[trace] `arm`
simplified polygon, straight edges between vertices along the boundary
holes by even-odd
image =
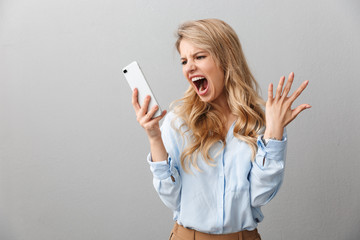
[[[167,163],[166,161],[158,162],[151,162],[151,154],[149,154],[148,159],[153,176],[153,184],[161,199],[167,207],[174,211],[178,209],[180,204],[181,182],[181,178],[179,168],[179,159],[180,153],[182,146],[182,139],[179,133],[175,131],[171,125],[172,121],[173,113],[169,113],[165,118],[163,123],[161,127],[162,137],[166,149],[168,153]]]
[[[284,128],[297,117],[300,112],[311,107],[309,104],[303,104],[291,110],[291,107],[293,103],[307,86],[309,81],[304,81],[298,89],[293,94],[288,97],[294,78],[294,73],[292,72],[289,76],[288,80],[284,88],[285,76],[281,77],[276,92],[275,97],[273,97],[273,85],[270,83],[268,90],[268,99],[266,103],[266,129],[264,135],[264,139],[270,139],[266,146],[261,139],[262,135],[258,139],[258,151],[249,176],[251,187],[251,204],[255,207],[261,206],[265,204],[273,198],[277,192],[282,182],[283,178],[286,150],[286,141],[287,143],[286,132],[284,135]]]
[[[153,183],[154,187],[163,203],[169,208],[173,211],[178,210],[180,203],[181,184],[181,180],[179,172],[174,160],[169,156],[167,160],[168,161],[154,162],[151,159],[151,155],[150,153],[147,160],[150,165],[150,169],[153,174]]]
[[[252,170],[251,168],[249,179],[250,179],[251,201],[251,205],[254,207],[258,207],[262,206],[266,204],[275,196],[279,189],[282,183],[284,174],[285,158],[286,156],[287,138],[286,132],[285,131],[281,141],[275,140],[271,140],[265,145],[261,138],[263,136],[259,136],[257,141],[258,149],[255,160],[252,164]]]
[[[146,132],[149,140],[151,153],[149,155],[147,160],[150,165],[150,168],[153,174],[153,183],[155,188],[164,204],[172,210],[176,210],[180,202],[180,193],[181,185],[180,176],[174,160],[171,156],[176,157],[177,153],[174,151],[177,147],[175,140],[171,134],[170,123],[168,119],[165,119],[161,130],[159,126],[159,121],[165,116],[166,112],[165,110],[162,115],[156,118],[152,118],[158,108],[158,105],[148,111],[148,108],[150,100],[150,96],[146,97],[142,108],[140,106],[137,97],[139,92],[135,88],[132,98],[132,103],[137,116],[137,120]],[[165,148],[164,140],[168,144]]]

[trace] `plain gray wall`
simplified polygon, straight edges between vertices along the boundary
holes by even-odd
[[[264,239],[360,240],[360,180],[359,135],[360,45],[360,2],[355,0],[248,1],[231,0],[227,1],[191,0],[176,1],[164,0],[155,1],[137,0],[64,0],[60,1],[38,0],[0,0],[0,236],[0,240],[155,239],[167,239],[173,224],[171,212],[161,202],[152,186],[152,178],[146,158],[149,149],[146,135],[137,122],[131,104],[131,92],[121,72],[121,68],[135,59],[140,63],[161,105],[167,109],[170,102],[182,96],[188,84],[182,75],[179,57],[174,48],[174,34],[178,25],[185,20],[207,18],[220,18],[229,23],[238,33],[250,66],[265,95],[269,82],[277,83],[280,76],[295,72],[295,87],[308,78],[311,82],[297,103],[309,103],[314,107],[302,113],[288,128],[289,139],[285,180],[278,196],[263,209],[266,218],[258,227]]]

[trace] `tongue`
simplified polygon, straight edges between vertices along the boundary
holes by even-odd
[[[202,84],[204,89],[206,89],[208,86],[208,81],[206,79],[202,82],[204,83]]]
[[[202,91],[203,89],[203,84],[201,84],[199,88],[199,91]]]
[[[199,87],[199,91],[203,91],[207,88],[208,84],[208,83],[206,79],[202,81]]]

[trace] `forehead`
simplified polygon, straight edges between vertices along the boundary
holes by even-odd
[[[180,41],[179,48],[179,52],[181,56],[184,56],[196,54],[198,52],[209,52],[197,46],[192,42],[188,40],[184,39]]]

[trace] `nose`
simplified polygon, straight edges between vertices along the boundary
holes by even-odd
[[[192,73],[196,70],[196,66],[194,61],[190,60],[189,60],[186,65],[185,67],[185,71],[187,74]]]

